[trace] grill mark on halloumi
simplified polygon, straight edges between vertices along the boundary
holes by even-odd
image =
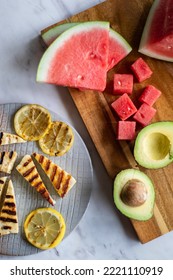
[[[13,198],[13,196],[11,195],[6,195],[6,198]]]
[[[33,170],[37,167],[34,166],[32,167],[24,173],[22,175],[25,177],[30,176],[28,175],[32,174]],[[24,167],[26,166],[24,165],[23,165]]]
[[[13,156],[13,153],[15,152],[11,151],[9,154],[9,158],[10,160]]]
[[[49,159],[46,164],[46,171],[48,171],[50,167],[50,163],[51,163]]]
[[[41,155],[40,154],[39,163],[42,163],[44,159],[44,157],[45,156]]]
[[[15,207],[15,203],[13,202],[9,202],[5,201],[4,204],[4,206],[13,207]],[[6,198],[8,198],[7,195]],[[12,199],[13,199],[13,198],[12,197]]]
[[[0,146],[2,144],[3,134],[3,132],[0,132]]]
[[[59,196],[63,198],[73,186],[76,182],[76,181],[72,176],[72,175],[68,173],[56,164],[54,163],[49,159],[42,155],[35,153],[32,154],[41,166],[44,171],[49,178],[56,191],[59,195]],[[49,165],[49,169],[48,167]]]
[[[2,132],[1,130],[0,135],[0,145],[16,144],[19,143],[25,143],[26,141],[22,139],[22,138],[17,135],[6,132]]]
[[[25,180],[29,182],[31,186],[35,188],[38,193],[52,205],[56,204],[55,203],[47,189],[44,184],[41,178],[33,161],[30,155],[25,155],[20,163],[16,168],[21,175],[25,178]]]
[[[0,235],[3,235],[13,233],[18,233],[18,222],[16,205],[14,189],[13,185],[11,180],[9,180],[5,197],[1,211],[0,216]]]
[[[29,183],[31,183],[36,179],[37,179],[39,175],[38,174],[34,175],[30,180],[29,178]]]
[[[57,184],[56,182],[55,187],[58,191],[60,188],[60,184],[61,184],[64,173],[63,170],[61,170],[58,175],[57,180]],[[54,178],[51,178],[52,183],[54,180]]]
[[[27,166],[31,161],[32,163],[32,159],[31,158],[29,159],[22,165]]]
[[[63,196],[67,193],[70,179],[72,177],[68,176],[66,179],[66,180],[62,189],[63,189]]]
[[[0,184],[4,184],[5,183],[1,178],[0,180]]]
[[[1,155],[0,160],[0,164],[3,164],[4,156],[5,156],[5,152],[2,152]]]
[[[17,223],[17,219],[9,218],[4,217],[0,217],[0,221],[4,222]],[[4,211],[0,212],[3,213],[3,212]],[[11,214],[10,213],[10,215],[11,215]],[[12,227],[11,226],[11,228],[12,228]]]
[[[3,226],[2,229],[7,230],[9,229],[10,231],[11,227],[9,226]]]
[[[52,181],[53,183],[55,175],[57,170],[57,166],[53,166],[52,172],[50,176],[51,183]],[[48,171],[47,168],[46,171]]]
[[[17,157],[17,153],[16,151],[4,152],[4,151],[0,153],[0,171],[3,172],[10,174],[12,170]]]
[[[4,209],[0,212],[9,214],[13,216],[14,215],[16,215],[16,211],[14,210],[6,209]]]

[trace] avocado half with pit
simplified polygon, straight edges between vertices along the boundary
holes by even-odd
[[[134,155],[135,159],[138,163],[140,165],[146,168],[152,169],[156,169],[164,167],[173,162],[173,122],[171,121],[163,121],[159,122],[153,123],[147,126],[140,131],[135,141],[134,150]]]
[[[114,203],[121,213],[128,217],[132,219],[143,221],[149,220],[153,216],[153,212],[155,200],[155,192],[153,184],[150,178],[144,173],[138,170],[134,169],[126,169],[119,172],[114,181],[114,192],[113,190]]]

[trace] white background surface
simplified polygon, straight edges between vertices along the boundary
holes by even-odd
[[[113,259],[173,259],[173,232],[165,235],[144,245],[140,244],[138,240],[135,232],[129,220],[125,217],[118,213],[114,206],[112,196],[112,183],[107,174],[77,110],[66,88],[59,88],[52,85],[39,84],[35,82],[37,66],[43,52],[38,36],[41,29],[103,1],[93,0],[33,0],[0,0],[0,33],[1,37],[0,52],[0,103],[18,102],[27,103],[38,103],[59,114],[66,118],[79,132],[87,146],[93,163],[94,175],[93,189],[90,202],[86,212],[78,227],[55,249],[34,255],[22,257],[24,259]],[[9,257],[0,255],[0,259],[21,259],[21,257]]]

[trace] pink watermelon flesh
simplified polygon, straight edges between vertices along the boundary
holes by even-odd
[[[131,52],[132,48],[122,36],[111,28],[110,27],[109,34],[109,46],[108,59],[108,63],[107,70],[109,70],[115,66],[117,64]],[[48,47],[61,33],[70,28],[81,23],[77,22],[75,23],[67,23],[60,25],[58,25],[54,26],[41,34],[43,40]]]
[[[144,90],[139,98],[139,101],[147,104],[150,106],[152,106],[160,96],[161,95],[161,91],[154,87],[155,86],[149,85],[144,89]]]
[[[131,51],[132,50],[130,46],[123,37],[122,37],[116,32],[112,29],[110,29],[109,38],[109,46],[108,61],[108,65],[107,70],[109,70],[119,63],[122,59],[126,57]]]
[[[139,48],[139,52],[143,53],[149,56],[160,59],[169,61],[173,61],[173,0],[155,0],[150,11],[145,25],[140,44]]]
[[[141,58],[139,58],[131,65],[131,69],[136,77],[139,83],[140,82],[145,81],[147,79],[151,76],[153,72],[152,71],[146,62],[140,57]]]
[[[117,94],[122,94],[126,93],[131,94],[133,89],[133,75],[129,74],[115,74],[114,77],[114,93]]]
[[[121,120],[125,120],[127,119],[134,114],[137,110],[135,106],[132,101],[126,93],[123,94],[123,95],[114,101],[111,105],[111,106],[113,109],[118,115],[121,119]]]
[[[117,133],[117,139],[120,140],[133,140],[135,137],[136,122],[134,121],[120,121],[118,122]]]
[[[156,112],[156,110],[152,107],[144,103],[143,103],[133,117],[133,119],[139,123],[143,126],[145,126],[149,124],[154,116]]]
[[[102,91],[105,89],[106,85],[107,68],[109,40],[109,23],[101,22],[90,22],[88,23],[81,23],[74,27],[69,29],[60,35],[47,49],[40,62],[37,73],[37,81],[42,82],[50,83],[58,85]]]

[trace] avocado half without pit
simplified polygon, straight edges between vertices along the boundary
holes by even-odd
[[[164,167],[173,162],[173,122],[171,121],[163,121],[159,122],[153,123],[145,127],[141,130],[137,136],[134,147],[134,157],[138,164],[146,168],[153,169],[163,168]]]
[[[134,169],[126,169],[119,172],[114,181],[114,189],[113,193],[114,199],[114,203],[121,213],[128,217],[132,219],[143,221],[148,220],[153,216],[153,212],[155,200],[155,192],[153,184],[150,178],[144,173],[138,170]]]

